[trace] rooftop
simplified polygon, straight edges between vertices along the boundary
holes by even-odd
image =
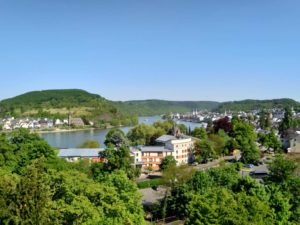
[[[173,150],[168,149],[163,146],[143,146],[138,148],[142,151],[140,152],[172,152]]]
[[[68,149],[60,149],[58,155],[58,156],[63,158],[72,157],[87,157],[85,158],[94,157],[98,157],[100,152],[105,150],[102,148],[89,149],[85,148],[70,148]]]
[[[156,142],[160,142],[163,143],[167,142],[171,140],[176,140],[177,138],[175,136],[171,135],[163,135],[156,139]]]

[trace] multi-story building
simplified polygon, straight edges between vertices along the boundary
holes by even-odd
[[[186,164],[192,161],[192,150],[194,141],[190,137],[184,136],[177,136],[177,137],[170,135],[164,135],[160,137],[155,141],[162,144],[162,146],[146,146],[132,147],[131,152],[134,157],[135,165],[141,165],[142,169],[146,169],[150,167],[154,170],[158,170],[161,163],[162,159],[169,155],[173,156],[177,162],[177,166],[178,165]]]

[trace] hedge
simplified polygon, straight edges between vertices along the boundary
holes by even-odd
[[[163,183],[162,179],[158,178],[157,179],[153,179],[142,181],[137,183],[137,185],[139,189],[143,189],[152,187],[156,187],[163,184]]]

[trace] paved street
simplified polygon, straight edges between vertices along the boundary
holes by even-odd
[[[165,195],[166,189],[164,188],[158,187],[160,188],[156,191],[151,188],[143,189],[139,190],[139,191],[142,195],[142,203],[146,205],[152,204],[163,198]]]

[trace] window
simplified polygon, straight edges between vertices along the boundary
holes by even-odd
[[[138,156],[138,153],[136,153],[136,156]]]

